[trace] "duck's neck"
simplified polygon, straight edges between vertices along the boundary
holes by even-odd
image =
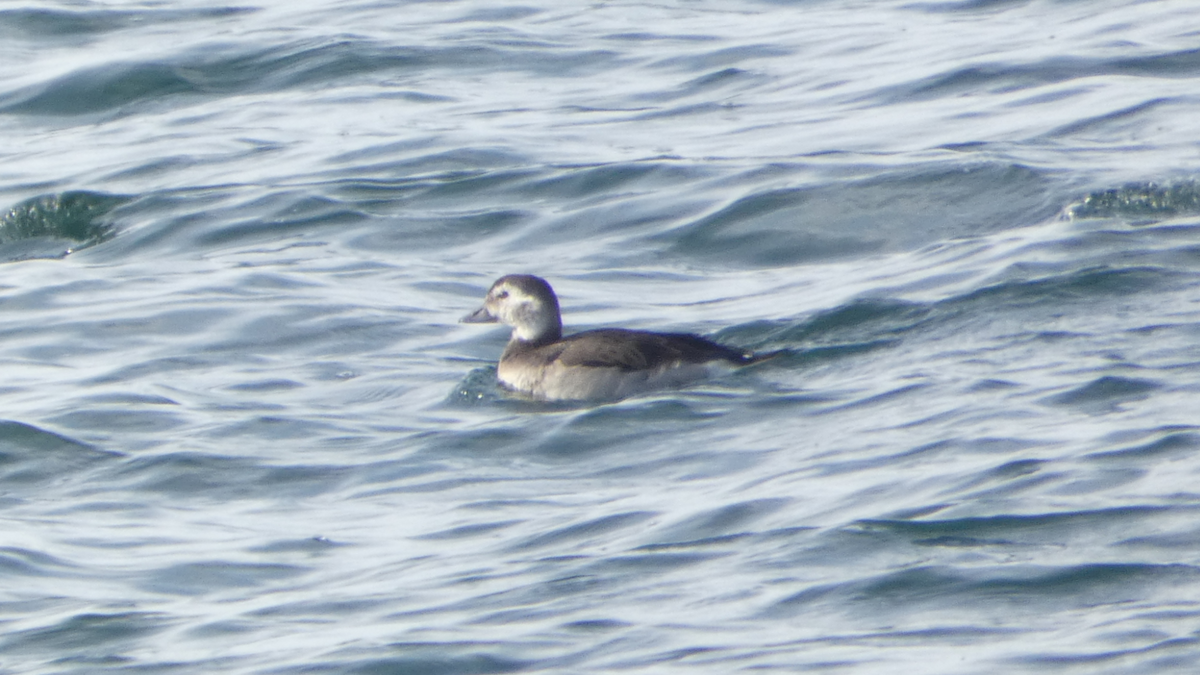
[[[522,342],[532,346],[538,346],[552,343],[562,338],[561,315],[556,302],[552,300],[547,303],[524,303],[516,307],[505,319],[513,328],[511,342]]]
[[[514,327],[511,339],[511,343],[519,343],[532,347],[553,343],[561,339],[562,335],[561,321],[555,316],[555,320],[545,322],[539,325],[522,325]]]

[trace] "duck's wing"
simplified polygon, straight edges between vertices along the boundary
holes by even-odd
[[[554,346],[563,348],[556,359],[567,366],[614,368],[627,371],[642,370],[685,363],[701,363],[722,360],[740,364],[750,362],[750,355],[691,334],[674,334],[616,329],[599,329],[568,336]]]

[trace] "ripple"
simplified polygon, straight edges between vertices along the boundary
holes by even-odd
[[[12,207],[0,216],[0,260],[9,261],[37,258],[58,258],[76,250],[104,242],[116,234],[113,227],[104,217],[118,207],[130,201],[129,197],[82,191],[76,191],[39,196],[24,201]]]
[[[1144,400],[1154,391],[1162,388],[1162,384],[1151,380],[1113,376],[1102,376],[1084,385],[1049,398],[1048,402],[1059,405],[1110,408],[1121,403]]]
[[[0,644],[9,653],[41,653],[86,662],[93,659],[103,662],[125,650],[136,649],[136,645],[147,637],[170,627],[177,622],[165,614],[149,612],[119,612],[115,613],[84,613],[71,616],[53,625],[10,633]]]
[[[0,484],[10,490],[20,487],[30,487],[59,481],[83,470],[120,456],[85,443],[20,422],[0,420]]]
[[[781,617],[814,610],[816,605],[843,604],[843,611],[860,612],[882,611],[905,612],[922,605],[954,607],[959,611],[994,611],[1000,609],[1033,613],[1052,607],[1059,609],[1066,603],[1075,609],[1086,609],[1101,604],[1121,604],[1137,597],[1139,587],[1153,587],[1169,580],[1188,583],[1197,576],[1197,569],[1186,565],[1108,564],[1086,564],[1060,567],[1036,566],[1004,566],[964,571],[932,566],[924,566],[885,574],[874,578],[811,588],[779,601],[766,612],[769,617]]]
[[[70,36],[89,36],[147,25],[210,19],[219,20],[254,11],[250,8],[232,7],[220,7],[177,10],[157,8],[131,11],[108,9],[88,9],[73,7],[69,10],[26,8],[0,10],[0,27],[14,36],[32,40],[43,38],[60,38]]]
[[[558,548],[566,545],[585,541],[639,524],[653,517],[655,514],[647,512],[629,512],[606,516],[592,520],[548,531],[512,545],[512,550],[523,551],[551,547]]]
[[[1068,207],[1067,212],[1073,218],[1111,218],[1118,217],[1138,219],[1153,218],[1159,219],[1183,215],[1200,213],[1200,184],[1192,180],[1164,185],[1153,183],[1132,183],[1120,188],[1104,190],[1091,193],[1080,202]]]
[[[187,497],[208,500],[250,499],[262,496],[265,488],[269,487],[269,493],[287,499],[286,495],[319,494],[340,485],[354,470],[349,467],[290,465],[280,466],[264,465],[250,458],[225,457],[189,452],[179,452],[158,456],[138,458],[126,462],[116,469],[109,478],[131,490],[169,495],[173,498]]]
[[[196,596],[217,592],[257,587],[291,579],[307,573],[308,569],[292,565],[276,564],[254,564],[223,561],[187,562],[155,571],[138,585],[150,591],[175,595]]]
[[[321,661],[307,665],[280,669],[272,672],[285,673],[349,673],[367,675],[378,673],[426,673],[430,675],[483,675],[489,673],[504,673],[525,671],[534,664],[530,661],[488,653],[490,645],[486,643],[475,644],[467,643],[444,644],[412,643],[391,645],[391,649],[405,654],[391,657],[365,659],[348,657],[334,661]]]
[[[709,215],[654,238],[667,244],[671,253],[721,265],[779,266],[828,261],[898,250],[915,249],[946,237],[986,234],[1037,221],[1054,214],[1058,207],[1046,201],[1047,179],[1041,173],[1022,166],[982,165],[916,168],[851,183],[812,188],[789,188],[747,194]],[[969,221],[960,217],[963,211],[975,214]]]

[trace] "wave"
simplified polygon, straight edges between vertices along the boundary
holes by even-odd
[[[0,32],[11,38],[33,40],[42,45],[47,38],[91,36],[143,26],[176,22],[186,22],[205,19],[222,20],[232,16],[257,11],[249,8],[237,7],[221,7],[178,10],[168,9],[117,10],[113,9],[82,9],[77,7],[67,11],[52,9],[30,7],[4,10],[0,10]]]
[[[972,569],[961,567],[923,566],[887,573],[870,578],[815,586],[780,600],[763,613],[769,617],[786,617],[813,611],[829,611],[829,606],[838,604],[844,612],[870,612],[891,611],[910,613],[922,607],[935,607],[962,612],[999,610],[1027,612],[1062,611],[1065,606],[1088,610],[1098,605],[1126,603],[1145,594],[1147,588],[1194,583],[1200,578],[1200,569],[1182,564],[1092,563],[1057,567],[1028,565],[997,565]],[[813,609],[816,605],[826,606],[821,610]]]
[[[1090,77],[1113,76],[1170,77],[1193,77],[1200,68],[1200,49],[1188,49],[1158,54],[1112,58],[1096,58],[1065,56],[1042,59],[1034,63],[1022,64],[1000,62],[968,65],[935,75],[916,82],[885,90],[888,103],[944,97],[983,91],[1015,91]]]
[[[58,258],[80,249],[106,241],[115,235],[114,226],[104,218],[119,206],[131,201],[132,197],[84,191],[73,191],[39,196],[18,203],[0,216],[0,261],[11,261],[35,258]]]
[[[1153,182],[1130,183],[1120,188],[1102,190],[1090,193],[1080,201],[1065,209],[1068,216],[1074,218],[1131,218],[1147,222],[1179,216],[1200,214],[1200,182],[1191,180],[1165,184]]]
[[[667,245],[671,254],[722,266],[776,267],[913,249],[949,239],[984,235],[1041,222],[1052,217],[1062,206],[1053,202],[1049,178],[1039,171],[1019,165],[989,164],[967,166],[957,165],[916,167],[868,179],[811,188],[788,188],[760,191],[739,197],[713,213],[652,238]]]
[[[101,449],[89,444],[24,423],[8,420],[0,420],[0,486],[5,491],[44,485],[64,478],[121,455]]]
[[[342,88],[348,79],[387,74],[400,76],[442,69],[493,71],[503,69],[558,76],[590,70],[599,62],[616,58],[610,52],[572,49],[561,45],[544,45],[545,49],[507,45],[502,41],[468,41],[446,45],[410,46],[390,45],[355,36],[333,36],[328,38],[300,40],[265,48],[247,49],[229,44],[211,44],[154,60],[110,62],[78,69],[51,79],[0,94],[0,114],[63,117],[121,112],[149,101],[171,100],[172,105],[186,105],[203,97],[285,91],[295,89]]]

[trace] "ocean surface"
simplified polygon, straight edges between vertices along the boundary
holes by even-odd
[[[0,673],[272,674],[697,673],[1162,673],[1200,670],[1200,3],[1182,0],[680,0],[668,2],[253,0],[10,0],[0,11]],[[568,331],[605,326],[688,332],[780,357],[689,387],[599,405],[545,405],[508,395],[495,384],[504,328],[459,324],[498,275],[541,274],[559,291]]]

